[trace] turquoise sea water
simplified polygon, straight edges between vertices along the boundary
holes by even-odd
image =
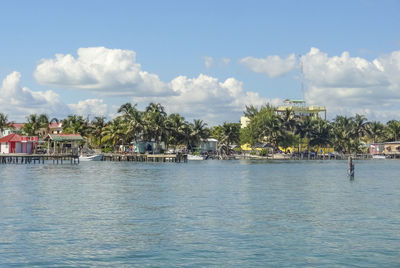
[[[209,161],[182,163],[89,162],[73,165],[0,165],[0,266],[55,267],[273,267],[400,267],[400,160],[356,161],[356,178],[351,182],[346,174],[347,161],[276,161],[272,162],[250,161]]]

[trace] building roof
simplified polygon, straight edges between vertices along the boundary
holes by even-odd
[[[45,140],[60,141],[79,141],[83,140],[82,136],[79,134],[48,134],[48,135],[45,139]]]
[[[11,126],[15,129],[19,130],[22,129],[25,124],[26,123],[12,123]]]
[[[12,133],[12,134],[5,136],[1,138],[0,139],[0,143],[17,142],[23,142],[34,141],[38,141],[38,137],[34,136],[22,136],[16,133]]]

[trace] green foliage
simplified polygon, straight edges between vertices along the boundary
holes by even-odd
[[[1,113],[0,114],[0,133],[1,135],[3,131],[7,128],[12,128],[12,122],[9,122],[8,119],[8,115]]]
[[[265,149],[262,149],[259,153],[260,156],[267,156],[268,154],[268,150],[264,148]]]
[[[211,137],[212,137],[218,140],[219,145],[224,145],[228,146],[232,144],[239,144],[240,138],[240,124],[238,123],[232,123],[224,122],[222,125],[216,126],[211,129]]]

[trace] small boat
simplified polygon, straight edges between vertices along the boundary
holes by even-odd
[[[189,161],[196,160],[204,160],[204,157],[200,155],[195,155],[189,154],[188,153],[187,158]]]
[[[374,155],[373,154],[372,159],[389,159],[390,157],[391,156],[381,155]]]
[[[95,154],[93,155],[83,155],[79,156],[79,161],[102,161],[103,159],[103,154]]]

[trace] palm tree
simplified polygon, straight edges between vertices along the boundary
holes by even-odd
[[[396,120],[392,120],[388,121],[385,128],[385,132],[387,137],[389,141],[397,141],[400,136],[400,122]]]
[[[88,126],[88,122],[81,117],[83,116],[71,115],[62,121],[63,125],[63,133],[79,134],[83,136],[87,136]]]
[[[196,118],[193,122],[192,136],[193,138],[194,145],[198,146],[201,140],[201,139],[205,139],[208,138],[208,132],[206,127],[208,123],[204,123],[203,120],[197,119]]]
[[[118,113],[122,113],[122,118],[124,119],[124,123],[126,124],[127,135],[129,139],[134,139],[136,142],[141,134],[142,134],[144,125],[143,118],[143,112],[139,111],[136,107],[137,107],[137,104],[133,105],[130,103],[125,103],[118,109]]]
[[[366,117],[362,115],[356,114],[356,115],[353,120],[354,122],[354,135],[357,137],[358,141],[359,142],[360,142],[360,138],[367,134],[368,128],[370,123],[368,122]]]
[[[344,116],[337,116],[332,124],[332,142],[335,150],[340,151],[343,153],[352,153],[352,148],[356,147],[354,139],[355,138],[354,123],[353,118]]]
[[[3,131],[7,128],[12,128],[13,123],[8,121],[8,115],[1,113],[0,114],[0,135],[2,135]]]
[[[144,116],[143,115],[144,127],[143,131],[144,133],[144,137],[150,140],[154,139],[154,140],[157,145],[161,141],[167,142],[167,131],[165,125],[167,115],[164,108],[161,104],[157,103],[150,103],[146,108]]]
[[[313,129],[313,120],[311,116],[306,116],[305,118],[300,121],[299,122],[296,128],[296,132],[294,132],[300,136],[300,139],[302,139],[306,138],[307,139],[307,143],[308,159],[310,159],[310,141],[314,130]],[[301,144],[301,140],[300,141]]]
[[[102,148],[103,129],[105,128],[106,124],[105,117],[103,116],[97,116],[92,120],[91,125],[91,131],[90,129],[91,134],[95,137],[95,140],[98,140],[99,144],[99,147]]]
[[[168,143],[172,144],[174,146],[174,150],[176,147],[179,143],[183,141],[184,137],[184,132],[185,122],[183,117],[176,113],[172,113],[174,114],[170,114],[166,120],[165,125],[168,132]]]
[[[325,147],[329,145],[330,141],[330,125],[324,120],[318,118],[313,121],[313,126],[311,135],[310,140],[309,142],[310,146],[314,146]]]
[[[373,143],[375,143],[379,141],[383,141],[384,127],[384,125],[380,122],[374,121],[370,123],[368,131],[368,135],[373,141]]]
[[[23,131],[29,136],[34,136],[42,126],[41,120],[43,120],[36,114],[32,114],[27,117],[27,122],[23,127]]]
[[[126,130],[124,129],[124,125],[122,124],[122,120],[119,116],[113,120],[107,124],[108,125],[103,128],[102,135],[102,139],[101,139],[103,143],[108,143],[112,146],[113,150],[117,144],[123,142],[125,136]]]
[[[193,142],[192,137],[193,139],[192,133],[193,135],[193,124],[190,123],[185,121],[182,126],[182,132],[183,142],[185,143],[186,147],[188,150],[192,150]]]

